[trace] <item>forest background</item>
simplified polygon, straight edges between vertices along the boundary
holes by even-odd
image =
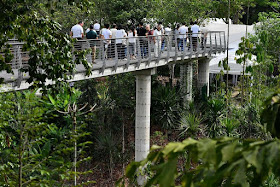
[[[279,125],[280,121],[279,58],[280,32],[279,1],[241,0],[228,1],[222,0],[181,1],[153,0],[147,1],[110,0],[83,1],[67,0],[54,1],[16,0],[1,1],[0,23],[0,71],[12,72],[8,64],[13,57],[6,40],[16,37],[20,41],[26,42],[24,47],[31,55],[28,69],[23,69],[31,75],[28,81],[34,83],[30,90],[26,91],[5,93],[0,93],[0,186],[7,186],[96,186],[114,185],[120,178],[119,185],[136,184],[136,178],[140,175],[147,176],[147,185],[156,184],[163,186],[221,185],[262,186],[278,186],[280,173]],[[237,63],[244,64],[255,54],[254,66],[244,69],[237,87],[230,85],[227,78],[221,81],[220,76],[226,76],[226,71],[220,73],[216,78],[217,85],[211,85],[211,94],[208,98],[200,96],[194,76],[194,101],[186,105],[182,100],[179,84],[159,81],[159,77],[169,77],[169,67],[158,68],[157,74],[153,76],[151,142],[162,147],[154,147],[147,159],[140,163],[133,163],[134,144],[135,78],[130,73],[79,82],[70,88],[67,81],[75,71],[75,65],[82,63],[90,73],[90,67],[85,58],[86,51],[80,51],[75,54],[78,58],[72,63],[72,49],[75,41],[68,34],[71,27],[82,19],[87,26],[97,20],[102,24],[107,23],[135,24],[148,18],[153,18],[154,22],[162,21],[164,25],[185,22],[189,25],[191,21],[209,18],[221,18],[228,22],[228,16],[234,23],[249,24],[260,22],[255,29],[255,35],[249,35],[243,39],[237,52]],[[175,78],[180,81],[180,66],[175,66]],[[47,78],[58,82],[54,85],[44,85]],[[38,88],[42,88],[42,96],[38,97],[35,93]],[[220,64],[227,70],[226,60]],[[47,41],[43,44],[36,43],[38,40]],[[37,71],[39,68],[44,70],[45,74]],[[194,75],[198,73],[194,67]],[[236,98],[231,96],[237,92]]]

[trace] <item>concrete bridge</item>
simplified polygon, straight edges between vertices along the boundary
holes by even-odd
[[[207,87],[207,93],[209,93],[209,62],[212,56],[226,51],[226,39],[224,31],[209,31],[206,36],[200,33],[196,35],[189,34],[180,36],[181,39],[177,39],[178,35],[173,35],[127,38],[121,38],[106,40],[79,40],[75,45],[75,50],[91,49],[92,53],[87,56],[88,62],[92,63],[92,70],[90,76],[86,76],[84,66],[79,64],[76,68],[76,72],[73,76],[72,82],[123,73],[132,72],[136,75],[136,105],[135,128],[135,160],[139,161],[145,158],[149,152],[150,144],[150,117],[151,95],[151,75],[156,72],[156,68],[162,66],[170,64],[180,64],[181,77],[183,77],[181,83],[183,89],[183,93],[186,93],[185,100],[192,100],[192,60],[198,60],[198,87],[201,88],[206,85]],[[11,63],[14,74],[9,74],[5,72],[0,72],[0,77],[4,78],[5,84],[1,87],[2,91],[27,89],[30,85],[25,80],[30,76],[27,74],[23,74],[20,69],[28,66],[29,57],[27,52],[23,51],[23,44],[16,41],[10,41],[14,58]],[[53,84],[52,80],[48,80],[47,84]]]

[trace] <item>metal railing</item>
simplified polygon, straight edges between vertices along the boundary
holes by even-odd
[[[200,56],[209,56],[213,54],[224,52],[226,49],[226,39],[225,32],[221,31],[210,31],[206,34],[200,33],[196,34],[176,35],[167,35],[140,37],[131,37],[108,39],[90,39],[78,40],[73,50],[79,50],[90,49],[91,53],[87,55],[88,62],[92,63],[93,70],[98,70],[102,73],[107,68],[111,68],[115,70],[120,66],[127,68],[131,65],[138,67],[143,63],[149,68],[149,64],[153,61],[158,62],[163,59],[169,61],[176,61],[177,59],[196,58]],[[25,68],[28,64],[29,59],[28,52],[23,51],[23,43],[19,43],[14,40],[8,43],[12,44],[11,50],[14,55],[11,65],[16,75],[12,76],[17,80],[17,82],[22,80],[22,74],[20,70],[21,68]],[[0,71],[0,77],[4,77],[2,75]]]

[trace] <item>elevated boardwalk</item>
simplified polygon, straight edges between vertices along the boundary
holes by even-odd
[[[86,76],[84,66],[79,64],[76,68],[76,72],[73,77],[69,82],[73,81],[77,81],[122,73],[131,72],[154,68],[165,65],[169,63],[175,63],[193,59],[208,58],[219,53],[225,52],[226,48],[226,39],[224,31],[211,31],[207,33],[207,37],[201,33],[194,37],[191,33],[184,36],[173,35],[159,36],[155,39],[153,36],[145,37],[126,38],[105,40],[79,40],[75,45],[75,50],[91,49],[94,48],[95,52],[95,55],[91,54],[87,55],[88,62],[92,63],[92,70],[90,76]],[[14,58],[11,64],[14,74],[9,74],[5,72],[0,72],[0,77],[4,78],[5,83],[2,88],[2,90],[18,90],[27,89],[30,85],[25,80],[30,76],[21,72],[20,69],[28,66],[29,57],[27,52],[22,51],[23,43],[19,43],[16,41],[10,41]],[[52,80],[48,80],[47,84],[52,84]],[[164,43],[164,48],[162,48],[162,43]],[[181,40],[176,38],[181,37]]]
[[[152,88],[151,85],[151,77],[155,72],[155,68],[172,63],[176,63],[180,64],[180,72],[182,79],[181,84],[184,101],[188,100],[192,100],[192,60],[198,60],[198,88],[206,86],[209,93],[209,62],[212,56],[226,51],[226,41],[225,32],[222,31],[218,32],[212,31],[207,33],[207,37],[203,34],[193,35],[191,34],[179,36],[169,35],[166,36],[125,38],[105,40],[79,40],[75,45],[74,50],[90,49],[92,53],[87,55],[87,61],[92,64],[91,75],[87,77],[83,65],[77,65],[75,73],[70,81],[76,81],[100,77],[129,72],[134,72],[136,79],[136,100],[135,123],[135,161],[143,160],[148,154],[150,147],[150,117],[151,95]],[[22,73],[21,69],[28,67],[29,59],[28,53],[23,50],[23,44],[16,41],[10,41],[14,57],[11,64],[14,74],[9,74],[5,72],[0,72],[0,77],[4,78],[4,84],[0,89],[3,91],[27,89],[31,85],[26,82],[29,75]],[[48,80],[47,84],[53,84],[52,80]],[[44,70],[37,70],[43,72]]]

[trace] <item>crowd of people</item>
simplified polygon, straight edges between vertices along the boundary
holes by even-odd
[[[84,39],[103,39],[104,54],[106,54],[106,58],[115,58],[115,53],[118,59],[126,59],[129,53],[130,59],[136,59],[137,55],[143,58],[149,57],[152,49],[148,49],[148,43],[152,44],[155,57],[158,57],[165,49],[166,43],[171,41],[172,39],[176,39],[178,50],[184,51],[184,48],[187,47],[197,50],[198,42],[201,42],[201,47],[204,48],[206,43],[208,30],[204,27],[200,27],[197,22],[193,22],[190,27],[187,27],[185,23],[180,24],[176,25],[174,32],[169,25],[164,27],[161,21],[152,29],[150,24],[144,25],[141,21],[137,27],[133,26],[124,26],[120,24],[111,24],[111,28],[109,24],[104,24],[104,26],[101,30],[101,25],[97,22],[89,27],[84,33],[83,27],[85,22],[81,21],[77,24],[71,28],[70,36],[79,40]],[[91,42],[90,46],[92,49],[92,59],[95,60],[96,48],[96,43]],[[137,38],[139,41],[139,51],[137,44]],[[127,40],[122,39],[127,37]]]

